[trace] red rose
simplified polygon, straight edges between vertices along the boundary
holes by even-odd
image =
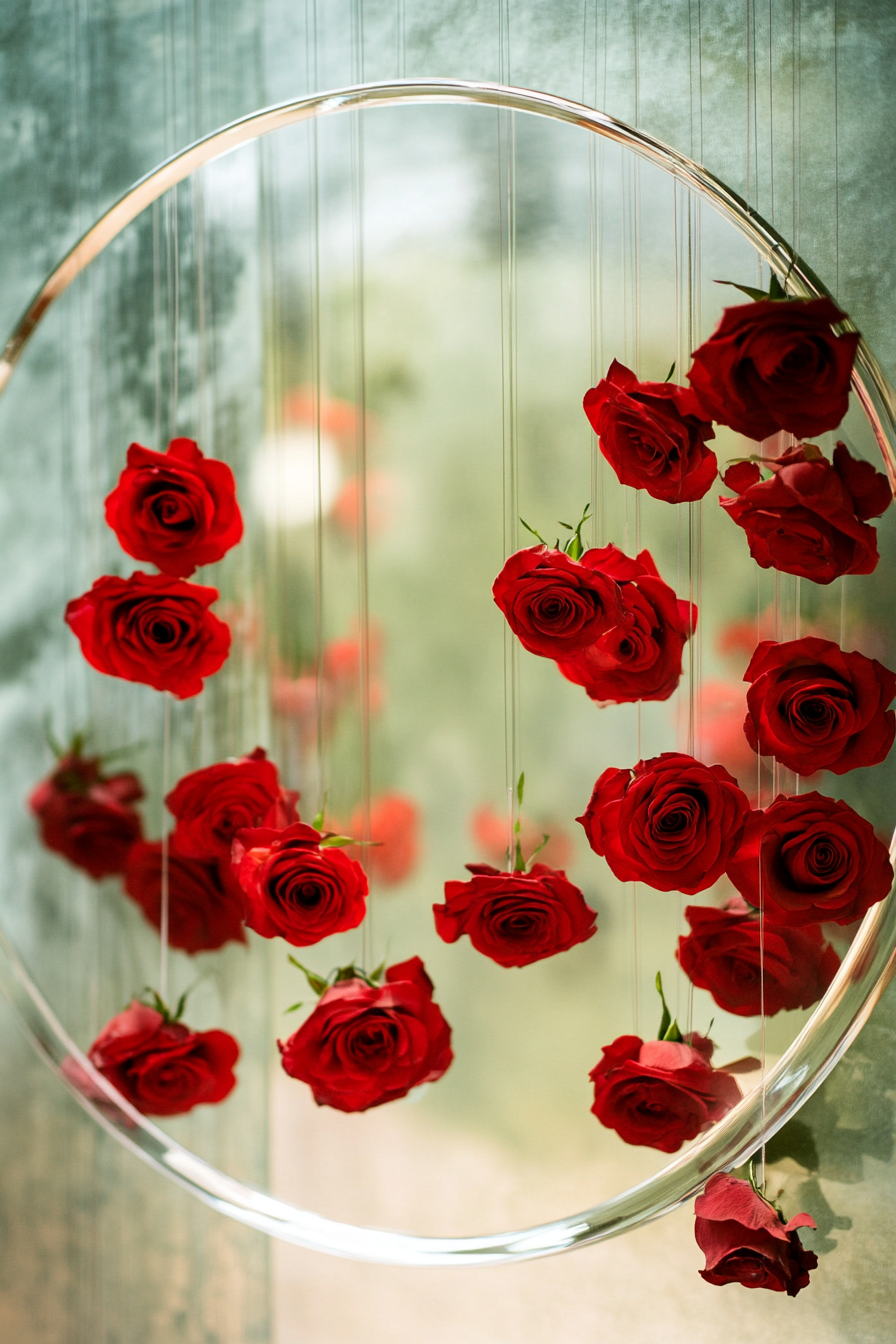
[[[702,415],[695,393],[672,383],[640,382],[634,373],[614,359],[605,379],[586,393],[583,405],[588,419],[598,436],[601,450],[622,484],[646,490],[652,497],[674,503],[699,500],[707,493],[718,471],[715,454],[704,443],[715,436],[711,424]]]
[[[203,678],[217,672],[227,658],[231,641],[230,628],[207,609],[218,597],[218,590],[162,576],[135,572],[128,580],[106,575],[95,582],[90,592],[68,602],[64,619],[79,640],[86,661],[100,672],[172,692],[180,700],[199,694],[203,688]]]
[[[658,890],[695,894],[713,885],[723,873],[739,841],[750,804],[732,776],[720,765],[707,766],[686,755],[670,752],[637,764],[633,770],[608,769],[598,778],[586,812],[578,819],[594,852],[605,857],[616,877],[623,881],[643,881]]]
[[[684,912],[693,932],[679,939],[677,956],[683,970],[696,987],[708,990],[717,1004],[726,1011],[741,1016],[774,1015],[783,1010],[806,1009],[819,1000],[833,980],[841,961],[815,924],[798,929],[788,927],[767,907],[761,930],[759,915],[736,897],[723,908],[690,906]]]
[[[125,552],[138,560],[151,562],[167,575],[187,577],[198,567],[218,560],[242,538],[243,528],[232,472],[225,463],[205,457],[191,438],[176,438],[171,440],[166,454],[154,452],[134,442],[128,447],[127,466],[105,503],[105,517]]]
[[[519,551],[509,557],[493,585],[493,598],[524,647],[533,653],[552,658],[567,656],[592,644],[607,630],[625,619],[617,584],[588,561],[589,551],[577,562],[561,551],[539,545]]]
[[[846,415],[852,366],[860,339],[857,333],[834,334],[830,327],[846,318],[828,297],[811,300],[765,300],[728,308],[714,334],[693,354],[693,364],[687,375],[706,416],[758,442],[782,429],[802,438],[836,428]]]
[[[147,1115],[164,1116],[187,1113],[199,1104],[216,1104],[229,1095],[237,1082],[232,1070],[240,1054],[238,1042],[229,1034],[219,1030],[193,1032],[182,1022],[166,1021],[161,1012],[135,1001],[106,1025],[87,1053],[92,1063],[136,1109]]]
[[[618,582],[625,619],[605,632],[595,643],[575,654],[557,659],[560,671],[569,680],[586,688],[589,697],[597,701],[620,703],[642,700],[665,700],[675,691],[681,676],[683,646],[696,627],[697,607],[676,598],[673,590],[660,577],[650,553],[645,550],[632,560],[613,544],[586,552],[581,560]]]
[[[751,555],[759,566],[805,577],[823,585],[846,573],[871,574],[879,561],[876,531],[864,520],[883,513],[893,498],[887,478],[868,463],[852,458],[844,444],[837,443],[833,466],[811,445],[798,444],[767,465],[772,469],[772,478],[762,481],[757,464],[741,464],[724,475],[725,483],[741,492],[734,498],[720,497],[720,505],[747,534]],[[863,493],[856,496],[850,488],[850,481]]]
[[[172,835],[168,854],[169,945],[191,954],[219,948],[229,941],[246,942],[243,926],[244,911],[241,891],[225,863],[194,859],[179,853]],[[162,846],[160,841],[141,842],[131,847],[125,868],[124,883],[125,891],[141,909],[148,922],[159,931],[161,924],[162,880]]]
[[[596,934],[596,913],[586,903],[580,889],[567,880],[565,873],[536,862],[529,872],[504,872],[485,864],[466,864],[473,877],[467,882],[451,881],[445,882],[445,903],[433,905],[437,933],[445,942],[453,943],[466,933],[477,950],[504,967],[523,966],[564,951]]]
[[[412,800],[398,793],[385,793],[371,801],[369,817],[369,839],[375,843],[363,850],[359,847],[353,847],[352,852],[363,858],[370,877],[385,886],[398,885],[410,876],[418,862],[420,849],[419,835],[420,817],[418,808]],[[359,806],[353,813],[347,832],[356,837],[361,835],[363,828],[363,811]]]
[[[699,1272],[707,1282],[718,1285],[737,1282],[748,1288],[762,1288],[795,1296],[809,1284],[809,1271],[817,1267],[817,1255],[802,1248],[796,1229],[805,1226],[814,1229],[816,1224],[808,1214],[800,1213],[785,1224],[777,1210],[757,1193],[748,1181],[719,1172],[710,1178],[703,1193],[695,1202],[695,1238],[706,1257],[705,1268]]]
[[[743,679],[751,684],[747,694],[748,713],[743,728],[753,750],[771,757],[804,777],[824,768],[840,775],[856,768],[875,765],[886,759],[896,735],[896,714],[887,708],[896,694],[896,675],[877,661],[856,652],[844,652],[836,643],[811,636],[798,640],[779,643],[764,640],[757,647]]]
[[[681,1042],[666,1040],[643,1041],[639,1036],[626,1035],[603,1048],[603,1058],[588,1075],[594,1084],[593,1113],[604,1126],[614,1130],[629,1145],[648,1146],[669,1153],[711,1126],[742,1099],[735,1077],[711,1066],[712,1042],[694,1035]]]
[[[266,938],[281,937],[294,946],[309,946],[336,933],[357,927],[366,914],[367,879],[362,866],[337,847],[320,848],[321,832],[299,822],[284,829],[258,828],[238,831],[233,843],[233,870],[246,899],[246,924]]]
[[[813,792],[795,797],[778,796],[766,810],[751,813],[744,828],[742,839],[728,866],[728,876],[748,902],[764,910],[768,919],[794,928],[826,920],[846,926],[862,917],[869,908],[889,895],[894,878],[887,848],[876,836],[871,825],[847,804]]]
[[[28,799],[30,809],[38,819],[43,843],[97,879],[123,871],[127,854],[142,833],[140,816],[131,805],[145,795],[137,775],[126,773],[104,776],[100,757],[86,758],[75,749],[61,757],[52,773],[34,788]]]
[[[418,956],[386,969],[384,985],[376,987],[359,978],[338,982],[324,994],[309,1018],[286,1043],[279,1043],[285,1073],[310,1085],[316,1103],[348,1112],[362,1111],[405,1096],[414,1086],[439,1079],[452,1063],[451,1029],[433,999],[433,986]]]
[[[278,830],[299,820],[295,805],[299,793],[281,788],[277,766],[267,759],[265,749],[258,747],[248,756],[218,763],[185,775],[165,798],[166,807],[176,819],[177,848],[184,855],[204,859],[218,858],[229,863],[234,835],[240,830],[262,826]]]

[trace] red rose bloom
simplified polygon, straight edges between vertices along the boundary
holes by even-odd
[[[713,885],[721,877],[738,843],[750,805],[732,776],[720,765],[707,766],[686,755],[670,752],[637,764],[633,770],[609,768],[597,780],[586,812],[576,820],[583,826],[593,852],[605,856],[612,871],[621,881],[643,881],[656,889],[694,894]]]
[[[717,1004],[726,1011],[741,1016],[774,1015],[783,1010],[806,1009],[819,1000],[833,980],[841,961],[814,923],[799,929],[789,927],[767,909],[761,930],[758,914],[737,897],[723,908],[690,906],[684,912],[692,931],[687,937],[680,937],[677,956],[682,969],[696,987],[708,990]],[[764,967],[764,995],[760,972]]]
[[[102,774],[101,757],[86,758],[75,749],[62,757],[53,771],[33,789],[28,800],[30,809],[39,820],[42,843],[97,879],[122,872],[130,847],[142,837],[141,819],[131,804],[143,797],[143,787],[135,774],[127,773],[106,776]]]
[[[778,796],[767,810],[752,812],[744,828],[742,839],[728,866],[728,876],[747,901],[765,910],[767,919],[794,928],[828,920],[845,926],[861,918],[869,908],[889,895],[894,878],[887,848],[877,837],[871,825],[845,803],[812,792],[798,797]]]
[[[893,498],[887,478],[868,463],[852,458],[844,444],[837,443],[833,466],[811,445],[797,445],[767,464],[774,474],[763,482],[757,463],[739,464],[724,475],[725,483],[739,491],[737,498],[720,498],[721,506],[747,534],[751,555],[762,568],[798,575],[823,585],[846,573],[871,574],[879,561],[876,532],[865,520],[883,513]],[[851,483],[859,493],[853,494]]]
[[[800,1213],[785,1224],[777,1210],[758,1194],[748,1181],[719,1172],[710,1178],[703,1194],[695,1200],[695,1239],[706,1257],[705,1268],[698,1273],[708,1282],[717,1285],[736,1283],[751,1289],[762,1288],[795,1296],[809,1284],[809,1271],[817,1267],[817,1255],[802,1248],[796,1229],[805,1226],[814,1229],[816,1224],[808,1214]]]
[[[218,560],[242,538],[243,526],[231,470],[222,462],[205,457],[192,439],[176,438],[171,440],[166,454],[154,452],[134,442],[128,447],[127,466],[105,503],[105,517],[125,552],[138,560],[151,562],[167,575],[189,577],[198,567]]]
[[[856,652],[844,652],[835,642],[810,637],[781,643],[761,641],[743,677],[750,685],[744,731],[752,750],[774,757],[778,762],[804,776],[826,768],[839,776],[855,768],[875,765],[886,759],[896,735],[896,714],[887,708],[896,694],[896,675],[877,661]]]
[[[385,886],[399,885],[411,875],[419,859],[420,845],[419,839],[420,821],[419,809],[412,800],[398,793],[385,793],[371,801],[369,819],[369,837],[373,844],[362,851],[361,847],[352,847],[359,857],[363,854],[366,868],[372,879]],[[347,832],[356,837],[361,835],[363,828],[363,813],[361,808],[355,808]]]
[[[536,863],[529,872],[503,872],[487,864],[466,864],[473,877],[467,882],[451,881],[445,882],[445,903],[433,905],[437,933],[445,942],[453,943],[466,933],[477,950],[504,967],[520,967],[564,951],[596,934],[596,913],[586,903],[580,889],[568,881],[564,872]]]
[[[673,590],[660,577],[649,551],[641,551],[635,560],[628,557],[614,545],[587,551],[581,561],[618,582],[625,619],[613,626],[588,647],[570,656],[557,657],[560,671],[569,680],[585,688],[589,697],[597,701],[620,703],[642,700],[663,700],[669,698],[681,679],[683,646],[696,627],[697,607],[677,599]]]
[[[645,1041],[634,1035],[622,1036],[603,1049],[603,1058],[588,1075],[594,1084],[593,1113],[605,1127],[615,1130],[626,1144],[648,1146],[670,1154],[711,1126],[742,1099],[735,1077],[711,1066],[712,1042],[692,1034],[683,1041]]]
[[[169,945],[190,954],[219,948],[229,941],[246,942],[243,926],[244,911],[241,891],[225,863],[194,859],[179,853],[173,835],[169,844],[168,867]],[[134,845],[129,852],[124,875],[125,891],[141,909],[148,922],[158,931],[161,926],[162,881],[162,846],[160,841],[141,842]]]
[[[172,692],[178,699],[190,698],[203,690],[203,678],[217,672],[227,658],[231,640],[229,627],[208,610],[218,596],[218,590],[158,575],[135,572],[128,580],[106,575],[95,582],[90,592],[68,602],[64,619],[79,640],[86,661],[100,672]]]
[[[265,749],[258,747],[248,756],[218,763],[185,775],[165,798],[167,808],[176,819],[176,841],[179,852],[187,856],[205,859],[218,858],[229,863],[234,835],[240,830],[262,826],[278,830],[298,820],[295,805],[299,793],[281,788],[277,766],[267,759]]]
[[[493,585],[493,598],[524,647],[533,653],[552,658],[567,656],[592,644],[607,630],[625,619],[617,583],[588,562],[588,551],[579,562],[563,552],[540,545],[519,551],[509,557]]]
[[[161,1013],[136,1001],[107,1024],[87,1053],[92,1063],[136,1109],[146,1115],[167,1116],[189,1112],[198,1104],[216,1104],[229,1095],[237,1081],[232,1071],[240,1052],[237,1041],[228,1033],[218,1030],[194,1032],[181,1022],[166,1021]]]
[[[710,422],[703,417],[695,393],[672,383],[640,382],[634,373],[614,359],[605,379],[586,393],[583,405],[587,417],[599,439],[601,451],[622,484],[645,490],[654,498],[674,503],[699,500],[707,493],[717,473],[716,455],[704,443],[715,436]]]
[[[404,1096],[415,1086],[441,1078],[452,1062],[451,1029],[433,999],[433,987],[419,956],[386,969],[384,985],[375,988],[359,978],[337,983],[324,994],[308,1019],[286,1043],[279,1043],[285,1073],[310,1085],[316,1103],[347,1112],[363,1111]]]
[[[320,848],[321,832],[299,822],[284,829],[258,828],[238,831],[233,843],[233,870],[246,899],[246,924],[266,938],[281,937],[294,946],[309,946],[336,933],[357,927],[365,917],[368,883],[363,867],[337,847]]]
[[[811,300],[765,300],[727,308],[713,336],[693,353],[693,364],[687,375],[706,416],[757,442],[782,429],[802,438],[823,433],[837,427],[846,415],[852,366],[860,339],[857,333],[834,334],[830,327],[846,318],[828,297]]]

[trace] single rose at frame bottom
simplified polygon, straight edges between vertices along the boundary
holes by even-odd
[[[258,746],[253,752],[240,758],[216,763],[183,776],[165,798],[166,806],[176,820],[177,848],[185,856],[206,860],[215,858],[230,863],[233,837],[241,829],[262,826],[280,829],[299,820],[295,806],[299,794],[281,787],[277,766],[267,758],[265,750]]]
[[[131,846],[142,837],[142,820],[132,804],[143,797],[143,787],[134,773],[103,774],[101,757],[83,757],[77,745],[61,757],[53,771],[32,790],[28,800],[30,809],[39,821],[42,843],[97,879],[122,872]]]
[[[440,1079],[452,1062],[451,1029],[433,998],[433,986],[419,956],[387,968],[383,985],[375,986],[360,977],[338,982],[326,991],[307,1020],[289,1040],[278,1043],[285,1073],[309,1085],[317,1105],[326,1105],[345,1112],[361,1112],[404,1096],[415,1086]]]
[[[565,873],[535,862],[529,871],[506,872],[485,864],[466,864],[473,877],[467,882],[451,881],[445,882],[445,902],[433,906],[437,934],[451,944],[467,933],[474,948],[504,967],[520,967],[554,955],[591,938],[596,932],[596,912],[588,906],[580,889],[567,880]]]
[[[818,1266],[817,1255],[802,1248],[797,1231],[801,1227],[816,1228],[813,1219],[806,1213],[800,1213],[786,1223],[776,1209],[747,1182],[720,1172],[708,1180],[704,1193],[695,1200],[695,1238],[706,1259],[704,1269],[698,1272],[709,1283],[720,1286],[736,1282],[747,1288],[784,1292],[793,1297],[810,1284],[809,1272]]]
[[[231,874],[229,865],[215,860],[198,860],[179,853],[172,835],[167,858],[169,919],[168,926],[168,945],[191,954],[218,949],[229,941],[245,942],[243,897],[238,884]],[[124,885],[127,895],[139,906],[148,922],[157,930],[161,929],[163,857],[162,843],[140,841],[131,848],[125,868]]]

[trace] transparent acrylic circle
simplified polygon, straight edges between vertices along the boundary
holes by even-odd
[[[72,1087],[73,1095],[101,1126],[146,1162],[224,1214],[283,1240],[332,1254],[374,1262],[420,1266],[486,1264],[545,1256],[614,1236],[668,1212],[691,1198],[713,1172],[738,1165],[794,1114],[835,1065],[864,1024],[896,966],[896,908],[891,897],[869,911],[831,987],[800,1034],[766,1076],[765,1089],[749,1095],[685,1153],[648,1180],[596,1206],[568,1217],[519,1230],[476,1237],[417,1236],[339,1222],[289,1204],[227,1175],[176,1142],[129,1105],[92,1066],[67,1033],[2,930],[0,934],[0,983],[39,1053],[69,1087],[63,1063],[73,1058],[94,1082],[94,1099]],[[1,393],[29,339],[50,305],[126,226],[163,195],[202,166],[244,144],[289,125],[346,112],[417,104],[476,104],[553,119],[614,142],[649,161],[699,195],[742,233],[795,297],[818,296],[828,292],[779,235],[725,185],[677,151],[597,111],[551,95],[498,85],[438,79],[359,85],[277,105],[234,122],[179,153],[143,178],[84,235],[48,278],[7,342],[0,364]],[[896,487],[896,399],[875,359],[863,341],[857,355],[852,384],[883,457],[889,480]]]

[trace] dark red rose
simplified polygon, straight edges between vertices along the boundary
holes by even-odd
[[[756,464],[741,464],[725,474],[725,484],[741,490],[736,498],[719,497],[721,506],[746,533],[751,555],[760,567],[802,576],[824,585],[844,574],[871,574],[879,561],[876,530],[863,519],[881,514],[888,506],[892,497],[887,478],[866,462],[852,458],[844,444],[837,443],[833,467],[813,445],[799,444],[767,464],[774,474],[763,482]],[[865,493],[855,496],[849,486],[850,480]],[[748,477],[745,467],[755,468]]]
[[[310,1085],[316,1103],[348,1112],[363,1111],[404,1096],[415,1086],[440,1079],[452,1062],[451,1029],[433,999],[433,986],[419,956],[386,969],[384,985],[375,988],[359,978],[337,983],[324,994],[308,1019],[286,1043],[279,1043],[285,1073]]]
[[[640,382],[634,373],[614,359],[605,379],[586,393],[583,404],[587,418],[599,439],[601,451],[622,484],[646,490],[652,497],[672,503],[698,500],[707,493],[717,473],[716,455],[704,445],[714,434],[711,423],[703,417],[695,393],[674,383]]]
[[[658,890],[695,894],[713,885],[723,873],[738,843],[750,805],[734,778],[720,765],[707,766],[687,755],[669,752],[637,764],[633,770],[607,769],[596,782],[588,808],[579,820],[595,853],[605,856],[616,877],[623,881],[643,881]]]
[[[266,938],[281,937],[294,946],[309,946],[333,934],[357,927],[365,917],[368,883],[363,867],[337,847],[320,847],[321,832],[300,822],[284,829],[258,828],[238,831],[233,843],[233,871],[245,896],[247,925]]]
[[[142,836],[141,819],[132,804],[144,796],[142,785],[136,775],[127,773],[104,776],[100,757],[84,757],[76,749],[61,757],[52,773],[34,788],[28,799],[30,809],[39,820],[42,843],[97,879],[122,872],[129,849]]]
[[[588,1075],[594,1084],[593,1113],[605,1127],[615,1130],[626,1144],[648,1146],[670,1154],[711,1126],[742,1099],[735,1077],[711,1066],[712,1042],[694,1035],[681,1042],[662,1040],[643,1041],[639,1036],[627,1035],[602,1048],[603,1058]]]
[[[681,679],[683,646],[696,627],[697,607],[676,598],[674,591],[660,577],[649,551],[641,551],[636,559],[629,558],[613,544],[586,552],[581,560],[618,582],[626,620],[607,630],[595,643],[575,654],[557,659],[560,671],[569,680],[583,687],[595,701],[621,703],[642,700],[664,700],[670,697]]]
[[[117,485],[105,501],[105,517],[125,552],[138,560],[151,562],[167,575],[187,577],[199,566],[217,561],[242,538],[243,526],[231,470],[222,462],[205,457],[192,439],[174,438],[165,454],[155,452],[133,442],[128,449],[126,466]]]
[[[733,898],[724,908],[689,906],[684,912],[692,931],[687,937],[680,937],[677,956],[683,970],[696,987],[708,990],[717,1004],[726,1011],[741,1016],[774,1015],[781,1011],[807,1008],[819,1000],[833,980],[841,960],[814,923],[799,929],[787,927],[767,905],[761,930],[759,915],[740,898]]]
[[[194,1032],[181,1022],[166,1021],[161,1013],[136,1001],[107,1024],[87,1053],[92,1064],[138,1110],[146,1115],[167,1116],[189,1112],[198,1104],[216,1104],[228,1096],[236,1084],[233,1068],[240,1054],[238,1042],[229,1034],[219,1030]]]
[[[844,652],[835,642],[810,637],[781,643],[762,641],[757,647],[743,679],[751,684],[747,694],[748,712],[743,729],[753,750],[775,758],[779,763],[803,776],[825,769],[839,775],[856,768],[875,765],[886,759],[896,735],[896,714],[887,708],[896,694],[896,675],[877,661],[856,652]]]
[[[564,872],[536,862],[529,872],[505,872],[486,864],[466,864],[473,877],[467,882],[451,881],[445,882],[445,903],[433,905],[437,933],[445,942],[453,943],[466,933],[475,948],[502,966],[520,967],[564,951],[596,934],[596,913],[586,903],[580,889],[568,881]]]
[[[167,808],[176,819],[177,847],[183,855],[203,859],[218,858],[229,863],[234,836],[238,831],[262,826],[278,830],[299,820],[295,805],[299,794],[281,787],[276,765],[267,759],[265,750],[259,747],[247,756],[218,763],[192,772],[183,777],[165,799]]]
[[[135,572],[128,580],[106,575],[95,582],[89,592],[67,603],[65,620],[79,640],[86,661],[100,672],[172,692],[179,700],[195,696],[203,690],[203,678],[217,672],[227,658],[231,640],[230,628],[208,609],[218,597],[218,590],[162,576]]]
[[[727,308],[713,336],[696,350],[687,376],[707,417],[757,442],[783,429],[801,438],[821,434],[838,426],[846,415],[852,366],[860,339],[857,333],[834,334],[830,327],[846,318],[828,297],[811,300],[765,300]]]
[[[893,882],[893,871],[886,846],[877,838],[871,825],[847,804],[812,792],[792,798],[780,794],[766,810],[753,812],[747,820],[740,845],[728,864],[728,875],[745,899],[766,912],[766,925],[769,920],[794,928],[825,921],[847,925],[861,918],[871,906],[888,896]]]
[[[359,858],[363,856],[366,868],[372,879],[385,886],[398,885],[410,876],[418,862],[420,850],[420,812],[413,800],[397,793],[385,793],[371,800],[369,819],[369,837],[373,844],[366,848],[354,847],[348,852]],[[353,813],[347,832],[356,837],[361,836],[364,823],[363,811],[359,806]]]
[[[493,585],[493,598],[524,647],[533,653],[552,658],[567,656],[592,644],[607,630],[625,619],[617,584],[588,561],[588,552],[577,562],[561,551],[541,545],[519,551],[509,557]]]
[[[243,926],[244,912],[242,894],[226,863],[195,859],[179,853],[173,835],[169,843],[168,867],[169,945],[190,954],[219,948],[229,941],[246,942]],[[162,845],[160,841],[141,842],[131,847],[125,868],[124,883],[125,891],[141,909],[148,922],[159,931],[161,924],[162,890]]]
[[[809,1284],[809,1272],[818,1265],[816,1253],[803,1249],[796,1231],[799,1227],[816,1228],[809,1214],[801,1213],[786,1223],[774,1207],[755,1191],[749,1182],[719,1172],[710,1178],[703,1193],[695,1202],[695,1238],[706,1257],[705,1268],[698,1273],[708,1282],[717,1285],[737,1283],[751,1289],[762,1288],[795,1296]]]

